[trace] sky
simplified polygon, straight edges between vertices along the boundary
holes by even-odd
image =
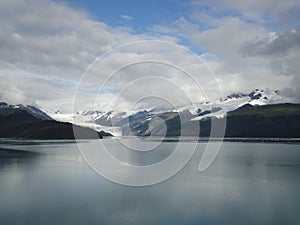
[[[70,113],[74,107],[74,97],[82,109],[94,106],[96,102],[102,110],[109,110],[115,107],[130,107],[147,95],[155,95],[182,104],[188,99],[177,97],[182,93],[194,101],[210,100],[236,92],[249,92],[254,89],[278,90],[292,102],[300,102],[300,63],[300,0],[254,0],[248,1],[226,0],[189,0],[185,1],[173,0],[150,1],[142,0],[117,1],[95,0],[1,0],[0,8],[0,100],[13,104],[19,103],[35,105],[49,112],[59,110],[64,113]],[[144,60],[157,60],[155,64],[148,63],[132,64]],[[184,71],[187,71],[198,81],[194,83]],[[197,82],[202,87],[197,89]]]

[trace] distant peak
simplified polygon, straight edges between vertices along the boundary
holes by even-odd
[[[225,101],[229,99],[235,99],[247,96],[248,95],[240,92],[237,93],[233,93],[229,95],[224,99]]]
[[[5,102],[0,102],[0,107],[7,107],[9,105]]]
[[[13,110],[20,110],[25,111],[35,117],[41,120],[53,120],[51,117],[40,109],[36,107],[31,105],[17,104],[9,104],[5,102],[0,102],[0,108],[4,109]]]
[[[247,95],[253,100],[257,100],[261,98],[262,96],[262,94],[258,91],[253,91]]]

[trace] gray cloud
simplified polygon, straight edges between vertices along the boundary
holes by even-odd
[[[268,28],[269,24],[288,27],[294,25],[295,19],[300,17],[297,15],[299,3],[291,0],[275,3],[271,0],[259,1],[236,1],[232,0],[220,1],[195,1],[194,5],[190,16],[179,18],[169,27],[154,24],[145,34],[132,34],[130,29],[120,27],[116,28],[90,18],[87,12],[72,8],[62,3],[48,0],[1,0],[0,5],[0,94],[1,100],[17,103],[23,103],[34,104],[45,109],[59,109],[70,112],[77,83],[85,70],[96,57],[121,44],[138,40],[148,39],[154,37],[175,42],[179,39],[186,40],[198,49],[203,51],[202,58],[206,58],[206,63],[217,74],[217,79],[211,82],[207,77],[199,75],[198,78],[208,93],[215,93],[216,83],[222,85],[225,94],[237,91],[248,91],[254,88],[282,89],[286,95],[300,98],[297,85],[299,80],[298,73],[299,69],[299,26],[293,30],[275,32]],[[171,49],[164,49],[163,46],[144,43],[138,47],[114,54],[106,59],[105,66],[95,67],[90,79],[81,90],[82,94],[81,104],[87,103],[90,99],[94,100],[97,90],[111,72],[135,60],[153,59],[158,60],[172,59],[176,66],[188,68],[191,74],[207,74],[207,68],[203,63],[196,62],[192,56]],[[195,90],[182,77],[172,74],[169,78],[178,83],[187,93],[199,96]],[[122,87],[132,80],[139,77],[140,71],[116,80],[113,86]],[[172,92],[167,92],[163,85],[154,84],[163,94],[171,96]],[[144,86],[139,84],[132,94],[143,94]],[[104,96],[105,102],[101,103],[108,105],[112,98],[112,93],[108,93]],[[199,6],[209,6],[213,12],[203,12]],[[234,10],[234,14],[227,15],[226,10]],[[123,98],[126,106],[126,101],[131,98]],[[289,12],[292,17],[285,17]],[[268,18],[266,25],[265,14]]]
[[[241,54],[246,58],[255,58],[260,61],[264,63],[266,67],[270,69],[274,75],[280,75],[285,76],[287,81],[289,81],[288,85],[283,88],[283,93],[298,100],[300,99],[300,87],[299,89],[300,75],[299,73],[300,69],[299,63],[300,53],[300,25],[294,29],[289,30],[280,32],[277,33],[273,32],[269,34],[263,39],[245,44],[245,46],[241,48]]]
[[[298,86],[299,72],[300,70],[298,60],[300,58],[299,49],[299,28],[300,14],[300,2],[295,0],[280,1],[266,0],[243,1],[231,0],[208,0],[197,0],[189,3],[192,14],[179,18],[169,29],[161,29],[161,31],[166,30],[170,33],[184,37],[195,46],[205,52],[213,55],[212,59],[208,59],[221,83],[226,93],[237,91],[249,91],[254,88],[271,89],[280,89],[294,101],[300,101],[299,95],[300,89]]]
[[[1,100],[8,101],[12,103],[24,103],[37,105],[47,110],[59,109],[64,112],[71,113],[73,106],[73,99],[76,91],[77,83],[85,70],[93,61],[97,57],[117,46],[124,43],[151,38],[148,34],[134,35],[121,28],[115,28],[91,19],[86,12],[71,8],[64,4],[46,0],[31,0],[23,1],[19,0],[13,1],[7,0],[0,3],[0,14],[2,18],[0,25],[0,77],[2,81],[0,85],[1,90],[5,90],[1,94]],[[144,42],[139,45],[117,53],[103,59],[104,64],[92,68],[89,78],[84,84],[84,81],[78,90],[80,95],[79,104],[82,108],[92,106],[99,90],[107,77],[113,72],[123,66],[134,61],[149,59],[165,61],[167,57],[178,65],[188,65],[194,62],[185,53],[174,50],[172,45],[166,49],[164,43],[151,44]],[[100,103],[108,106],[102,110],[108,110],[113,99],[112,94],[116,88],[123,87],[134,79],[138,79],[144,71],[136,70],[115,80],[104,97],[105,102]],[[158,94],[162,93],[169,98],[174,94],[158,83],[156,87]],[[135,87],[132,95],[143,95],[145,86],[139,85]],[[148,72],[158,76],[169,71],[155,71],[151,67]],[[177,41],[174,37],[162,36],[161,40]],[[132,99],[128,97],[123,99],[125,106]],[[172,74],[169,78],[176,75]]]
[[[299,50],[300,46],[300,26],[299,26],[294,29],[282,32],[269,34],[268,37],[263,39],[246,45],[241,49],[241,53],[245,56],[268,56],[275,57],[287,55],[290,51],[295,51]]]

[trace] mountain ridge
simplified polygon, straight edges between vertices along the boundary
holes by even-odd
[[[105,127],[120,127],[129,121],[140,121],[141,119],[146,120],[150,120],[158,115],[176,112],[181,114],[185,112],[190,114],[190,119],[199,121],[206,118],[215,117],[220,118],[224,117],[226,113],[234,110],[246,104],[251,105],[259,105],[276,104],[288,101],[278,90],[273,91],[269,90],[255,89],[246,94],[244,93],[234,93],[227,96],[214,102],[204,101],[178,107],[176,110],[169,110],[161,111],[154,108],[141,110],[136,112],[119,112],[111,110],[106,112],[97,109],[85,110],[81,112],[77,112],[70,120],[83,124],[96,124]]]
[[[30,139],[75,139],[74,130],[79,134],[79,138],[86,139],[93,139],[102,138],[105,136],[111,136],[110,134],[103,131],[97,132],[89,128],[84,127],[72,124],[72,123],[56,121],[49,116],[44,112],[37,108],[33,106],[24,105],[20,104],[16,105],[8,105],[7,103],[1,102],[0,105],[0,137],[3,138]]]
[[[254,138],[258,137],[271,138],[300,138],[300,104],[285,103],[265,105],[252,105],[247,103],[238,108],[227,113],[225,117],[220,117],[208,116],[204,117],[199,120],[192,120],[196,117],[188,111],[176,112],[167,112],[155,114],[151,114],[145,111],[136,115],[130,116],[126,119],[118,121],[117,125],[121,127],[123,136],[129,135],[144,136],[154,135],[160,136],[162,132],[161,123],[153,127],[152,120],[158,118],[165,122],[167,129],[166,136],[180,136],[182,130],[186,135],[193,134],[193,132],[188,132],[195,128],[200,127],[199,137],[209,137],[211,132],[211,125],[213,120],[216,123],[220,123],[227,122],[226,126],[225,137],[249,137]]]
[[[256,89],[247,94],[241,93],[234,93],[213,103],[207,101],[181,107],[176,110],[167,111],[157,110],[153,108],[130,113],[111,111],[104,112],[100,110],[86,110],[75,113],[72,117],[72,122],[79,127],[86,128],[90,127],[97,131],[106,130],[110,132],[118,131],[117,136],[129,136],[134,135],[139,136],[160,135],[164,134],[167,136],[180,136],[182,130],[187,135],[194,135],[193,129],[200,125],[201,129],[199,135],[207,138],[210,134],[212,121],[221,122],[226,119],[227,124],[225,137],[300,137],[300,111],[299,104],[287,103],[281,103],[285,98],[281,96],[279,91],[267,91]],[[43,124],[48,126],[48,130],[51,135],[56,137],[51,129],[58,129],[57,126],[61,126],[61,128],[71,135],[71,130],[62,127],[72,126],[71,122],[65,121],[57,122],[44,112],[33,106],[17,105],[9,105],[6,103],[0,103],[0,116],[7,110],[19,110],[14,119],[7,117],[4,120],[0,117],[0,121],[5,121],[5,123],[0,125],[8,130],[15,129],[24,129],[24,125],[17,127],[7,123],[21,118],[29,123],[37,130],[41,130],[40,121],[52,121]],[[38,136],[27,124],[27,134],[22,134],[22,137],[32,138]],[[62,132],[60,136],[64,136]],[[38,117],[39,123],[36,120]]]

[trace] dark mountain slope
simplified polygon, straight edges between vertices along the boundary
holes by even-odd
[[[250,106],[243,106],[233,111],[228,113],[227,118],[226,132],[225,137],[261,137],[284,138],[300,138],[300,104],[274,104],[276,105]],[[200,121],[202,131],[200,136],[209,136],[210,132],[210,128],[211,118],[204,121]]]
[[[72,123],[59,122],[54,120],[46,114],[35,107],[19,105],[17,107],[9,105],[2,103],[0,106],[0,137],[3,138],[40,139],[75,139],[73,129],[79,134],[79,138],[86,139],[92,139],[101,138],[104,136],[111,136],[110,134],[102,131],[101,132],[97,132],[91,129],[71,124]]]
[[[248,104],[228,113],[226,119],[226,130],[225,137],[261,137],[284,138],[300,138],[300,104],[280,104],[257,106],[252,106]],[[185,135],[194,135],[193,129],[197,129],[200,122],[200,136],[205,137],[209,137],[211,132],[211,123],[213,119],[217,123],[225,119],[214,118],[210,117],[197,121],[185,120],[187,121],[180,121],[180,113],[173,113],[173,115],[165,113],[159,117],[164,120],[167,127],[167,136],[181,136],[181,129]],[[135,135],[149,135],[148,126],[150,120],[144,121],[140,120],[139,123],[140,126],[136,125],[132,127]]]

